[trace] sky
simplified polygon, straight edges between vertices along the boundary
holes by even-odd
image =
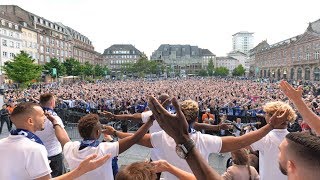
[[[131,44],[149,56],[162,44],[188,44],[209,50],[218,56],[224,56],[232,50],[232,35],[240,31],[248,31],[254,33],[254,46],[265,39],[270,45],[297,35],[304,33],[309,23],[320,19],[320,0],[306,0],[302,1],[294,0],[210,0],[0,0],[0,5],[17,5],[26,10],[54,22],[60,22],[80,32],[91,40],[96,51],[103,53],[104,50],[114,44]]]

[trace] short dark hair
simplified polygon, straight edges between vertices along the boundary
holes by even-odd
[[[152,163],[144,162],[135,162],[127,166],[118,172],[116,176],[116,180],[142,180],[140,179],[147,180],[156,180],[157,176],[155,172],[154,171],[154,167],[150,164]]]
[[[96,114],[88,114],[84,116],[79,120],[78,129],[79,132],[81,137],[85,139],[90,139],[91,137],[92,132],[94,128],[97,124],[99,121],[99,116]]]
[[[311,168],[319,169],[320,165],[320,137],[313,135],[308,132],[292,132],[286,135],[286,136],[288,143],[288,150],[292,152],[300,161],[301,162],[305,163],[308,167],[309,168],[313,167]]]
[[[47,104],[54,96],[54,94],[50,93],[45,93],[41,95],[40,96],[40,103],[42,106]]]
[[[16,106],[10,116],[11,116],[11,119],[15,119],[18,116],[30,114],[34,111],[33,107],[38,106],[39,106],[38,104],[30,102],[24,102],[26,103],[21,103]]]

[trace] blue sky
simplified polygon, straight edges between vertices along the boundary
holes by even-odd
[[[240,31],[245,31],[254,32],[254,46],[266,38],[270,45],[272,44],[303,33],[306,29],[309,23],[320,19],[319,6],[320,8],[320,1],[312,0],[297,1],[281,0],[270,0],[266,1],[250,0],[225,0],[221,1],[205,0],[88,0],[1,0],[0,4],[14,4],[54,22],[61,22],[66,25],[71,27],[88,37],[93,43],[95,50],[101,53],[107,48],[113,44],[133,44],[140,50],[145,52],[148,56],[162,44],[187,44],[196,45],[202,48],[207,48],[218,56],[225,56],[232,48],[232,35]]]

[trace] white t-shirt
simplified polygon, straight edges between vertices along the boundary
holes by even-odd
[[[46,148],[48,153],[48,157],[54,156],[62,152],[62,148],[60,143],[57,138],[55,134],[55,130],[51,121],[46,118],[45,122],[45,126],[43,131],[37,131],[35,134],[41,139],[44,144],[45,148]],[[57,121],[58,125],[59,123],[61,127],[64,128],[63,122],[59,116],[53,116]]]
[[[100,143],[97,147],[93,147],[89,146],[79,151],[80,144],[81,143],[77,141],[75,142],[69,142],[64,145],[63,152],[65,158],[71,170],[72,170],[79,166],[79,165],[84,159],[90,155],[95,154],[99,155],[98,156],[97,158],[101,157],[109,153],[111,154],[111,157],[105,164],[98,168],[85,174],[78,178],[76,179],[79,180],[83,180],[102,179],[106,179],[110,180],[114,178],[113,176],[112,165],[112,158],[119,155],[119,143],[117,142],[108,143],[110,142],[104,142]]]
[[[152,133],[151,136],[151,143],[153,147],[153,148],[158,149],[161,153],[159,154],[162,156],[158,158],[163,159],[167,161],[171,164],[179,168],[188,172],[192,173],[192,171],[186,161],[178,156],[175,151],[176,147],[176,143],[175,142],[169,135],[164,132],[166,131],[159,131],[161,132]],[[197,132],[189,135],[195,141],[196,147],[199,151],[203,158],[208,162],[209,155],[212,153],[216,153],[220,152],[222,145],[222,141],[220,137],[206,134],[202,134],[199,132]],[[169,180],[173,179],[177,179],[175,176],[167,172],[164,172],[164,179]]]
[[[256,142],[251,145],[251,147],[254,151],[259,150],[259,167],[260,179],[263,180],[267,180],[271,179],[278,180],[287,180],[287,176],[283,175],[279,169],[278,157],[279,151],[279,146],[285,137],[289,132],[285,129],[275,129],[270,132],[263,138]]]
[[[0,140],[0,146],[1,162],[2,166],[0,169],[0,180],[26,180],[39,178],[47,175],[52,172],[50,168],[47,156],[47,152],[44,146],[33,141],[22,135],[9,135],[8,137]]]
[[[157,121],[155,120],[152,125],[149,129],[150,133],[152,133],[162,131],[162,129],[159,125]],[[152,116],[152,111],[145,111],[147,112],[142,112],[141,114],[142,122],[145,123],[147,122],[150,116]]]
[[[152,161],[155,161],[160,160],[161,155],[159,154],[162,152],[155,148],[152,148],[150,153],[150,157]],[[162,129],[159,125],[157,121],[155,120],[152,125],[149,129],[150,134],[153,133],[157,132],[162,131]],[[152,111],[145,111],[147,112],[142,112],[141,114],[142,122],[145,123],[148,121],[149,117],[153,115]]]

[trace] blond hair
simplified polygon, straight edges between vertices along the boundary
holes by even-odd
[[[199,108],[198,103],[192,100],[186,100],[184,101],[180,104],[181,108],[182,111],[186,118],[188,122],[193,121],[195,121],[197,119],[198,115]]]
[[[292,122],[296,120],[297,116],[295,112],[290,105],[284,102],[280,101],[276,101],[274,102],[270,102],[266,103],[263,107],[263,110],[271,116],[278,110],[280,111],[280,114],[284,113],[288,108],[289,112],[287,119],[290,122]]]

